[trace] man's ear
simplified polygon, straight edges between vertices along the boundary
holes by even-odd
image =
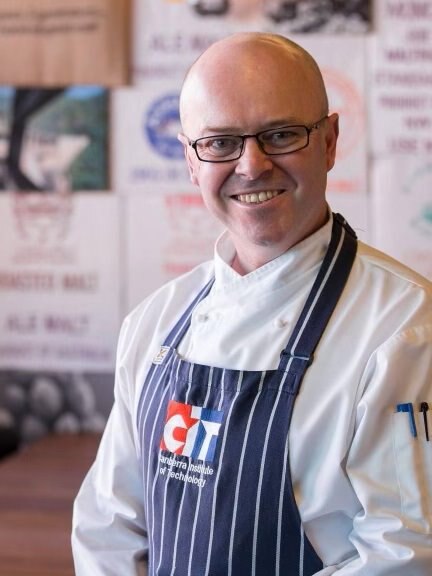
[[[333,167],[335,163],[336,153],[336,146],[339,134],[339,117],[337,113],[332,113],[334,114],[329,115],[326,127],[325,139],[326,147],[327,171],[330,171]]]
[[[178,140],[183,144],[184,153],[188,168],[190,179],[193,185],[199,187],[197,177],[197,173],[198,165],[197,167],[198,160],[196,156],[188,142],[187,138],[182,134],[180,132],[177,136]]]

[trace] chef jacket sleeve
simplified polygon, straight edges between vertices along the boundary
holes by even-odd
[[[356,429],[347,460],[346,471],[362,507],[353,522],[353,528],[350,538],[358,554],[331,573],[341,576],[427,576],[432,573],[432,436],[427,440],[426,429],[420,404],[427,401],[432,411],[432,325],[411,328],[394,336],[377,350],[369,362],[365,372],[357,408]],[[415,435],[409,412],[397,411],[398,404],[412,404],[415,428]],[[432,426],[432,413],[427,414],[430,435]]]
[[[118,356],[115,387],[115,401],[94,463],[87,475],[75,500],[73,515],[72,545],[76,576],[141,576],[147,574],[146,561],[148,543],[143,506],[143,489],[133,431],[133,405],[127,371],[122,367]],[[119,350],[126,337],[125,322],[120,335]]]

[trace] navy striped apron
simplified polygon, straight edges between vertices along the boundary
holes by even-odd
[[[154,361],[146,379],[139,403],[138,424],[140,438],[145,507],[149,541],[149,576],[312,576],[324,566],[305,535],[294,496],[289,465],[289,430],[295,400],[304,374],[313,359],[313,353],[347,280],[356,252],[356,235],[340,215],[334,215],[332,237],[325,257],[299,319],[286,347],[282,352],[278,369],[261,372],[226,369],[191,363],[179,357],[175,350],[189,327],[192,310],[210,291],[212,282],[205,286],[189,306],[169,335]]]

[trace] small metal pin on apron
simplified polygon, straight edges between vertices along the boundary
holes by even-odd
[[[420,405],[420,410],[423,414],[424,427],[425,429],[426,440],[429,441],[429,435],[428,424],[427,413],[429,409],[429,404],[426,402],[421,402]]]
[[[158,365],[162,364],[169,350],[169,346],[161,346],[160,349],[153,359],[152,363]]]

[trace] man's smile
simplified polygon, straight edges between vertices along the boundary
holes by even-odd
[[[283,190],[270,190],[266,191],[254,192],[232,196],[237,200],[243,203],[262,203],[272,199],[277,196],[283,192]]]

